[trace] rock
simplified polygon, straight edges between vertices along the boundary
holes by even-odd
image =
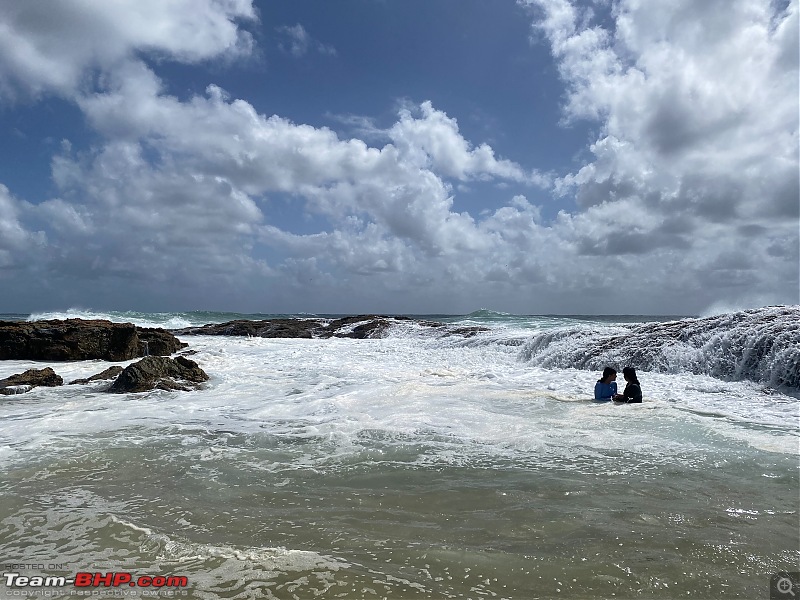
[[[445,336],[452,336],[452,335],[464,337],[466,338],[475,336],[479,333],[489,331],[489,329],[485,327],[479,326],[470,326],[468,327],[460,327],[449,330],[445,333]]]
[[[239,336],[270,338],[312,338],[314,332],[321,327],[320,319],[272,319],[270,320],[237,320],[219,324],[210,324],[199,327],[192,327],[178,330],[174,333],[187,335]]]
[[[330,320],[318,318],[299,319],[289,318],[254,321],[246,320],[239,320],[218,324],[213,324],[177,330],[173,332],[180,335],[209,335],[242,336],[269,338],[320,338],[343,337],[362,339],[369,337],[378,337],[394,323],[403,320],[411,320],[407,317],[386,317],[375,315],[359,315]]]
[[[148,355],[169,355],[187,346],[164,329],[139,328],[129,323],[115,323],[105,320],[68,319],[30,322],[18,322],[0,321],[0,360],[37,360],[60,361],[94,360],[122,361]]]
[[[70,382],[69,385],[82,384],[86,384],[92,381],[114,379],[123,371],[123,367],[117,366],[115,365],[101,372],[86,378],[78,379]]]
[[[150,355],[159,356],[168,356],[189,345],[179,340],[171,333],[163,329],[151,328],[142,328],[136,327],[140,344],[143,345],[142,352],[136,356],[146,356]]]
[[[48,367],[43,369],[30,369],[21,374],[16,374],[4,379],[0,380],[0,394],[7,395],[20,393],[28,391],[34,387],[39,386],[54,387],[63,385],[63,379],[54,372],[52,368]],[[27,389],[20,389],[23,387]]]
[[[112,393],[140,392],[155,389],[188,391],[197,388],[197,384],[209,380],[208,375],[192,360],[179,356],[174,359],[168,357],[148,356],[137,362],[130,365],[123,370],[109,389]]]
[[[270,338],[347,338],[362,339],[383,337],[390,328],[398,323],[411,321],[411,317],[399,316],[357,315],[330,320],[319,318],[295,319],[289,318],[254,321],[246,320],[239,320],[218,324],[210,324],[199,327],[191,327],[173,331],[179,335],[205,335],[244,336]],[[418,325],[442,329],[442,335],[452,335],[470,337],[489,329],[482,327],[456,327],[442,323],[427,321],[415,321]]]
[[[537,366],[548,368],[574,368],[600,371],[607,365],[618,366],[630,365],[642,371],[701,374],[724,380],[751,380],[782,390],[800,391],[800,306],[771,306],[706,317],[625,326],[556,328],[536,333],[525,345],[523,356]]]
[[[25,393],[33,389],[34,386],[24,385],[22,386],[11,386],[0,388],[0,395],[16,395],[20,394]]]

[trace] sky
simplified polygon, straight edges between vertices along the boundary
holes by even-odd
[[[520,314],[701,314],[776,304],[798,304],[800,265],[798,0],[428,0],[58,0],[1,0],[0,5],[0,312],[30,312],[79,308],[99,310],[461,314],[484,309]]]

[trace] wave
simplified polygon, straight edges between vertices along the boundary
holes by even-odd
[[[102,311],[80,308],[70,308],[64,311],[57,311],[34,313],[27,318],[28,321],[79,319],[88,320],[106,320],[119,323],[121,322],[132,323],[140,327],[165,328],[170,329],[190,326],[192,322],[186,318],[188,313],[148,313],[133,311]]]
[[[470,319],[475,319],[479,318],[484,319],[490,319],[501,318],[499,319],[517,316],[510,313],[495,311],[488,309],[482,308],[472,312],[465,316],[465,318]]]
[[[34,313],[27,317],[27,321],[79,319],[90,320],[107,320],[113,322],[119,322],[132,323],[140,327],[159,328],[173,330],[213,323],[220,323],[237,319],[255,320],[270,317],[274,318],[283,315],[268,315],[202,311],[176,312],[156,312],[152,313],[135,311],[108,311],[80,308],[70,308],[63,311],[55,311]]]
[[[775,306],[708,317],[633,326],[601,327],[571,327],[544,331],[533,336],[524,345],[520,358],[545,368],[571,368],[601,370],[606,366],[620,367],[629,365],[645,371],[703,374],[726,380],[751,380],[779,388],[800,389],[800,306]]]

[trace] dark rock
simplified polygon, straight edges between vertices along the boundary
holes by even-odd
[[[218,324],[213,324],[176,330],[174,333],[181,335],[205,335],[246,336],[268,338],[319,338],[342,337],[361,339],[379,337],[396,322],[411,320],[407,317],[387,317],[375,315],[360,315],[340,318],[330,321],[318,318],[298,319],[286,318],[255,321],[239,320]]]
[[[139,328],[129,323],[115,323],[105,320],[68,319],[30,322],[0,321],[0,360],[31,360],[70,361],[99,359],[113,361],[122,361],[148,355],[169,355],[186,346],[170,333],[162,329]]]
[[[323,328],[320,337],[337,337],[358,339],[379,338],[394,324],[399,321],[410,321],[409,317],[388,317],[377,315],[359,315],[336,319],[332,321]]]
[[[314,337],[313,333],[322,326],[319,319],[272,319],[270,320],[237,320],[219,324],[210,324],[199,327],[192,327],[178,330],[174,333],[185,335],[239,336],[270,338],[310,338]]]
[[[30,369],[21,374],[16,374],[4,379],[0,380],[0,393],[4,395],[16,394],[21,392],[18,388],[25,387],[23,391],[28,391],[34,387],[39,386],[54,387],[63,385],[63,379],[54,372],[52,368],[48,367],[44,369]]]
[[[171,333],[163,329],[151,328],[144,328],[136,327],[141,351],[137,356],[168,356],[189,345],[179,340]]]
[[[181,356],[174,358],[154,356],[148,356],[137,362],[130,365],[123,370],[112,385],[109,391],[114,393],[139,392],[155,389],[188,391],[197,388],[197,384],[209,380],[208,375],[193,361]]]
[[[297,319],[286,318],[254,321],[246,320],[239,320],[218,324],[210,324],[199,327],[185,328],[172,332],[181,335],[205,335],[244,336],[270,338],[347,338],[362,339],[383,337],[390,328],[398,323],[413,321],[410,317],[400,316],[358,315],[329,320],[319,318]],[[489,331],[484,327],[455,327],[442,323],[431,321],[416,321],[417,325],[444,330],[442,335],[453,335],[465,337],[471,337],[480,332]]]
[[[489,328],[484,327],[480,326],[471,326],[469,327],[461,327],[448,330],[445,336],[450,336],[454,335],[464,337],[473,337],[479,333],[489,331]]]
[[[11,386],[0,388],[0,395],[16,395],[28,392],[35,386],[23,385],[21,386]]]
[[[78,379],[70,382],[69,385],[82,384],[86,384],[93,381],[113,379],[119,375],[123,371],[123,367],[117,366],[112,366],[99,373],[98,373],[87,378]]]

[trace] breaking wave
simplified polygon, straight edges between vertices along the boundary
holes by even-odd
[[[727,380],[750,380],[781,388],[800,390],[800,306],[777,306],[744,311],[716,316],[626,327],[570,327],[544,331],[533,336],[524,345],[520,358],[538,366],[549,368],[573,368],[599,370],[608,365],[619,367],[629,365],[641,370],[668,373],[690,372]]]

